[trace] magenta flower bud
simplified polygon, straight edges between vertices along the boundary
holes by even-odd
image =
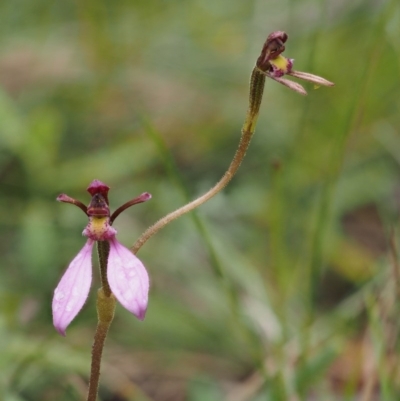
[[[103,196],[108,206],[109,203],[108,198],[108,193],[110,188],[107,185],[102,182],[98,180],[93,180],[89,186],[88,186],[87,190],[92,196],[92,197],[97,194],[99,194]]]
[[[79,312],[85,303],[89,293],[92,277],[92,266],[91,257],[94,241],[109,241],[110,247],[107,263],[107,275],[110,288],[117,300],[129,311],[139,319],[143,321],[147,309],[149,285],[149,277],[143,264],[131,251],[116,240],[117,231],[112,227],[112,223],[121,212],[132,205],[146,201],[151,198],[151,194],[145,193],[119,207],[113,214],[111,218],[108,201],[108,195],[109,187],[98,180],[94,180],[86,190],[93,196],[88,208],[81,202],[61,193],[57,199],[58,201],[74,204],[83,210],[90,219],[82,234],[88,238],[87,242],[68,267],[55,290],[52,304],[53,316],[53,323],[56,329],[60,334],[65,336],[67,327]]]
[[[105,197],[109,196],[108,195],[108,192],[110,188],[105,184],[98,180],[93,180],[89,186],[88,185],[87,191],[93,196],[96,194],[101,194]]]

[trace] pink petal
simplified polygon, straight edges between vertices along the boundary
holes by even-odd
[[[120,244],[115,238],[110,240],[110,249],[107,272],[108,281],[112,292],[120,303],[129,311],[135,315],[138,319],[143,320],[147,309],[149,285],[149,278],[146,269],[140,260],[128,249]]]
[[[274,80],[287,87],[303,95],[307,95],[307,93],[303,87],[303,86],[299,84],[296,82],[291,81],[284,78],[274,77],[271,75],[267,75],[270,77]]]
[[[288,74],[297,78],[299,78],[316,84],[317,85],[330,86],[334,86],[335,84],[334,83],[316,75],[309,73],[297,71],[292,71],[288,73]]]
[[[53,323],[58,332],[65,337],[66,328],[79,312],[84,304],[88,296],[91,284],[92,276],[92,267],[91,258],[94,241],[89,239],[81,250],[73,260],[68,267],[55,290],[52,304],[53,316]]]

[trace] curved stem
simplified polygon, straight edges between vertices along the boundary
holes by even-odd
[[[148,228],[140,237],[131,248],[132,252],[136,254],[141,247],[155,234],[166,225],[184,214],[189,212],[209,200],[224,188],[230,181],[236,173],[245,155],[254,132],[261,103],[265,82],[265,76],[258,68],[254,68],[251,77],[250,83],[249,106],[246,118],[242,128],[242,133],[239,144],[232,161],[226,172],[213,188],[201,196],[167,215]]]

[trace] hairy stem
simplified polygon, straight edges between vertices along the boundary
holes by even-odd
[[[98,322],[97,326],[92,349],[92,358],[87,401],[96,401],[97,397],[100,375],[100,370],[102,354],[108,330],[110,326],[114,316],[116,301],[113,295],[111,293],[108,297],[102,287],[98,290],[97,303]]]
[[[132,252],[136,254],[143,245],[154,235],[165,226],[177,218],[187,213],[201,205],[210,199],[223,189],[230,181],[236,173],[245,155],[254,132],[261,103],[265,81],[265,75],[255,67],[251,76],[250,85],[249,106],[244,124],[243,123],[242,133],[238,148],[228,169],[216,185],[203,195],[167,215],[148,228],[135,243],[131,248]]]
[[[99,266],[102,288],[99,289],[97,299],[97,307],[98,321],[92,349],[92,358],[87,401],[96,401],[97,397],[100,375],[100,370],[102,354],[108,330],[113,319],[116,302],[108,283],[107,276],[107,268],[110,246],[108,241],[97,241],[97,248],[99,260]]]

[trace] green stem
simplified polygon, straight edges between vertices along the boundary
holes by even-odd
[[[108,241],[97,241],[97,248],[99,260],[100,278],[101,276],[102,287],[106,296],[109,297],[111,296],[111,290],[108,283],[107,274],[107,265],[110,247],[110,245]]]
[[[131,248],[132,251],[135,255],[143,245],[154,235],[165,226],[177,218],[187,213],[201,205],[210,199],[223,189],[231,180],[238,170],[245,155],[254,132],[262,99],[265,82],[265,76],[258,68],[254,68],[251,77],[250,83],[249,106],[246,118],[242,128],[242,133],[238,147],[231,163],[227,170],[220,180],[207,192],[198,198],[190,202],[178,209],[170,213],[148,228],[140,237]]]

